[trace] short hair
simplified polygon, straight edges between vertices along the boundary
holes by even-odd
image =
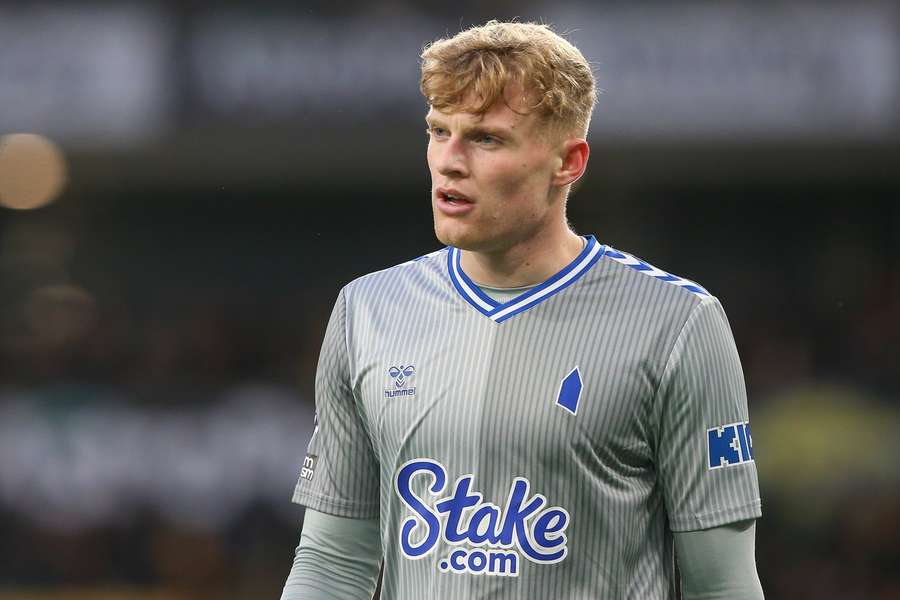
[[[499,100],[507,101],[504,93],[510,84],[521,84],[530,103],[529,109],[538,111],[554,129],[586,135],[596,97],[595,80],[589,63],[576,47],[543,24],[515,22],[500,22],[493,20],[481,26],[473,27],[447,39],[439,39],[426,46],[422,53],[420,89],[432,107],[438,110],[452,112],[468,112],[483,115]]]

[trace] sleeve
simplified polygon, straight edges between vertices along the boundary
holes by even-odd
[[[761,503],[749,424],[746,390],[740,361],[728,321],[718,299],[708,298],[695,306],[674,343],[661,377],[654,404],[656,438],[655,456],[659,480],[671,529],[676,532],[704,529],[761,516]]]
[[[305,456],[293,497],[293,501],[318,511],[338,516],[367,519],[379,517],[379,466],[365,422],[361,415],[351,384],[346,328],[347,322],[346,287],[338,296],[327,327],[318,363],[315,386],[316,402],[316,425]]]
[[[351,519],[333,516],[307,509],[300,541],[291,570],[284,587],[280,600],[370,600],[375,590],[382,556],[378,519]]]
[[[755,521],[744,521],[706,530],[675,533],[676,554],[682,583],[682,596],[684,600],[764,600],[764,595],[755,564]]]

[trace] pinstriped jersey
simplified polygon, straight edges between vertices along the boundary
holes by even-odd
[[[354,518],[380,518],[384,556],[383,599],[669,599],[675,597],[672,532],[704,529],[761,515],[743,375],[730,328],[720,303],[702,287],[587,237],[582,253],[552,278],[503,303],[488,296],[461,270],[459,250],[451,247],[353,281],[340,292],[325,335],[316,378],[317,423],[294,494],[294,501],[319,511]]]

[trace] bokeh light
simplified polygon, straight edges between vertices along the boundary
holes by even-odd
[[[67,179],[67,170],[64,155],[55,143],[43,136],[29,133],[16,133],[0,137],[0,205],[13,209],[26,210],[39,208],[53,202],[63,190]]]

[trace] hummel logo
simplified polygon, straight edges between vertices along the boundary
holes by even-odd
[[[406,387],[409,380],[415,373],[415,368],[412,364],[407,366],[401,365],[399,367],[395,366],[391,366],[388,371],[389,376],[393,379],[395,389],[385,389],[385,397],[408,396],[415,395],[415,387]]]
[[[406,379],[412,376],[415,372],[415,368],[413,365],[405,366],[402,365],[399,367],[392,366],[389,370],[389,374],[394,380],[395,386],[398,388],[404,387],[406,383]]]

